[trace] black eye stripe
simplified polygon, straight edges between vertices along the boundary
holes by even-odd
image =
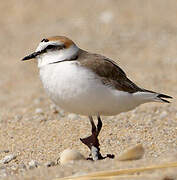
[[[53,49],[57,47],[54,45],[49,45],[44,49]]]
[[[46,53],[47,51],[48,50],[53,51],[51,50],[56,50],[65,49],[66,47],[64,44],[60,45],[56,45],[58,44],[54,45],[51,44],[49,45],[45,48],[40,51],[36,52],[36,56],[39,55]]]
[[[50,50],[48,49],[54,50],[58,50],[66,48],[64,44],[62,45],[49,45],[44,49],[46,50]]]
[[[48,42],[50,40],[46,39],[42,39],[41,43],[42,42]]]

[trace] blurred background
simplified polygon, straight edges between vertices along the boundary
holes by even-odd
[[[37,74],[37,68],[33,61],[24,63],[20,61],[24,56],[34,51],[41,40],[45,37],[56,35],[62,35],[67,36],[76,42],[80,47],[89,51],[103,54],[115,60],[127,73],[131,79],[146,88],[167,92],[173,95],[176,91],[177,75],[176,71],[177,67],[177,22],[177,4],[176,0],[125,0],[105,0],[99,1],[91,0],[87,1],[77,0],[64,1],[52,0],[38,0],[22,1],[9,0],[1,2],[0,9],[1,14],[0,23],[0,79],[0,102],[3,102],[3,106],[9,107],[12,104],[17,105],[21,99],[28,98],[39,93],[43,93]]]
[[[54,158],[62,150],[72,145],[77,146],[84,153],[86,149],[80,144],[79,137],[82,137],[89,133],[90,126],[88,120],[82,121],[82,117],[78,120],[78,125],[66,116],[65,124],[57,116],[52,114],[50,107],[51,103],[44,91],[41,83],[39,79],[37,65],[35,60],[24,62],[21,61],[22,58],[35,50],[39,42],[44,38],[49,36],[60,35],[69,37],[80,47],[88,51],[102,54],[116,61],[124,70],[132,80],[140,86],[148,89],[164,93],[176,97],[177,81],[177,0],[89,0],[85,1],[81,0],[29,0],[7,0],[0,3],[0,89],[0,137],[1,141],[0,148],[6,148],[21,154],[20,158],[29,157],[38,157],[41,161]],[[155,104],[153,103],[139,107],[137,111],[124,114],[109,121],[104,121],[105,126],[101,136],[108,134],[111,142],[101,139],[101,141],[105,147],[104,152],[111,153],[110,150],[118,152],[130,144],[134,144],[135,140],[127,137],[132,137],[132,131],[128,131],[130,126],[133,129],[134,137],[138,137],[140,142],[148,142],[144,145],[148,148],[146,155],[151,156],[154,151],[156,155],[167,151],[167,147],[175,150],[177,146],[175,140],[177,113],[176,99],[169,105]],[[36,108],[40,108],[44,111],[43,115],[38,115]],[[159,128],[159,133],[151,139],[149,137],[154,133],[158,132],[155,126]],[[139,135],[137,127],[142,128],[143,136]],[[61,140],[60,134],[65,133],[65,140]],[[119,124],[118,118],[126,123]],[[126,131],[118,132],[121,127]],[[119,126],[111,129],[108,128],[115,125]],[[154,144],[159,141],[162,145]],[[56,144],[56,142],[63,142],[63,144]],[[131,125],[138,123],[136,127]],[[116,144],[119,139],[120,145]],[[72,137],[69,132],[73,132]],[[154,143],[152,148],[150,143]],[[129,133],[129,136],[123,132]]]

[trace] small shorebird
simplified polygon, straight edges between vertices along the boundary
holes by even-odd
[[[108,116],[116,115],[122,112],[125,112],[133,109],[141,104],[149,102],[161,102],[170,103],[165,99],[170,98],[170,96],[144,89],[139,87],[128,78],[123,70],[112,60],[102,55],[90,53],[79,48],[73,41],[66,37],[62,36],[53,36],[55,37],[44,38],[39,44],[35,52],[23,58],[23,60],[29,60],[33,58],[37,58],[40,75],[43,85],[47,93],[54,102],[58,106],[69,112],[88,116],[92,127],[92,135],[81,140],[91,151],[92,159],[96,160],[106,158],[101,155],[99,145],[98,136],[102,126],[101,115]],[[97,126],[95,126],[92,116],[97,116],[98,122]],[[106,157],[114,158],[113,156],[108,154]]]

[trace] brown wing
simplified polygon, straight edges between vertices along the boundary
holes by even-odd
[[[141,91],[141,88],[140,88],[130,80],[127,77],[124,71],[113,61],[105,57],[98,54],[92,54],[85,51],[81,51],[83,52],[80,52],[78,60],[80,65],[86,67],[90,69],[100,77],[103,84],[116,88],[117,90],[124,91],[131,93],[138,92],[136,91]]]

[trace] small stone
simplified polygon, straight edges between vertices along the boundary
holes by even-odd
[[[166,111],[163,111],[160,115],[160,119],[162,119],[166,117],[168,115]]]
[[[58,107],[54,104],[51,104],[50,106],[50,110],[51,109],[53,113],[59,113]]]
[[[64,117],[65,115],[65,114],[64,110],[59,108],[59,107],[54,104],[51,104],[50,107],[51,111],[56,114],[57,114],[57,112],[60,117]]]
[[[59,115],[61,117],[65,117],[65,111],[61,109],[60,108]]]
[[[18,170],[18,167],[16,165],[12,165],[11,168],[11,170],[16,171]]]
[[[0,163],[7,164],[8,163],[17,157],[16,155],[12,154],[5,156],[4,158],[0,160]]]
[[[35,111],[36,114],[43,114],[44,113],[42,109],[40,108],[36,108]]]
[[[15,121],[20,121],[21,120],[23,116],[21,115],[17,115],[14,117]]]
[[[11,151],[7,150],[0,150],[0,154],[1,152],[8,153]]]
[[[39,163],[37,161],[33,160],[32,160],[27,164],[29,165],[29,169],[33,169],[38,167],[39,165]]]
[[[65,149],[60,155],[60,161],[61,165],[63,165],[73,161],[80,160],[85,160],[85,158],[81,153],[76,150],[72,149]]]
[[[51,162],[48,162],[44,164],[46,167],[50,167],[55,166],[55,162],[53,161],[49,161]]]
[[[122,161],[131,160],[136,160],[142,158],[142,157],[144,154],[144,149],[142,145],[140,144],[137,145],[129,149],[124,152],[119,156],[118,160]]]
[[[23,169],[26,170],[27,168],[25,164],[23,163],[22,163],[18,165],[19,169]]]
[[[68,117],[70,120],[78,120],[79,118],[79,116],[75,114],[69,114]]]

